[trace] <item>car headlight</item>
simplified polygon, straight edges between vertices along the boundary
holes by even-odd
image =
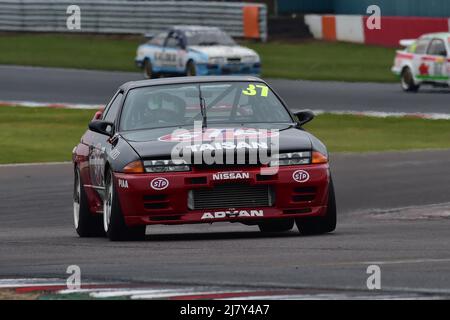
[[[258,56],[254,55],[250,55],[252,56],[244,56],[241,58],[241,62],[244,63],[255,63],[259,62],[259,60]]]
[[[209,57],[208,59],[208,63],[211,64],[224,64],[225,62],[225,58],[223,57]]]
[[[311,162],[311,152],[294,152],[290,153],[286,153],[278,154],[278,155],[274,157],[279,159],[273,160],[270,162],[270,166],[280,166],[295,165],[310,164]]]
[[[144,161],[144,163],[145,171],[149,173],[175,172],[189,171],[191,170],[191,166],[181,159],[182,160],[152,160]]]
[[[269,165],[272,166],[284,166],[293,165],[316,164],[321,164],[329,162],[327,156],[317,151],[311,152],[307,151],[305,152],[301,152],[283,153],[275,156],[276,159],[271,161]]]

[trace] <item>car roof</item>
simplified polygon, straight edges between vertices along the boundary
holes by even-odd
[[[440,32],[436,33],[433,33],[425,34],[420,37],[420,39],[439,38],[448,39],[450,37],[450,33],[448,32]]]
[[[172,27],[172,30],[185,31],[218,31],[221,29],[217,27],[208,26],[190,25],[176,25]]]
[[[190,77],[177,77],[145,80],[132,81],[125,83],[119,88],[122,90],[127,91],[134,88],[154,86],[161,85],[184,84],[189,83],[196,83],[219,82],[238,82],[240,81],[245,82],[249,81],[260,82],[267,84],[265,81],[257,77],[251,76],[194,76]]]

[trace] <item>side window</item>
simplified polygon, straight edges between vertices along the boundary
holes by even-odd
[[[431,43],[428,50],[428,54],[433,55],[443,56],[447,56],[447,52],[444,41],[443,41],[439,39],[433,39]]]
[[[104,120],[110,122],[114,122],[118,113],[123,95],[123,93],[118,93],[110,105],[103,119]]]
[[[429,40],[422,39],[422,40],[417,41],[417,43],[415,49],[415,53],[418,54],[425,54],[428,47],[429,41]]]
[[[181,39],[178,33],[175,32],[171,34],[167,40],[166,45],[166,47],[176,48],[181,46]]]

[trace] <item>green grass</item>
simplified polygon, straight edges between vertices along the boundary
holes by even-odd
[[[0,37],[0,64],[8,64],[38,66],[106,70],[133,71],[137,70],[134,64],[134,58],[138,44],[143,41],[136,38],[99,36],[91,35],[75,35],[27,34],[2,34]]]
[[[394,49],[345,43],[335,43],[315,41],[295,42],[297,43],[275,42],[262,43],[252,42],[242,43],[254,49],[261,55],[263,66],[263,77],[269,77],[295,79],[384,82],[396,81],[396,77],[389,71],[396,53]],[[119,37],[87,35],[21,34],[0,34],[0,64],[8,64],[55,67],[129,71],[138,71],[134,64],[134,59],[137,46],[145,40],[139,37]]]
[[[395,55],[395,49],[388,48],[347,43],[332,42],[309,41],[305,42],[292,44],[282,43],[247,43],[247,45],[258,52],[262,58],[264,76],[291,79],[325,80],[348,81],[389,82],[393,82],[398,81],[395,75],[391,73],[390,69],[393,63]]]
[[[306,129],[313,133],[325,143],[331,152],[359,152],[430,149],[450,148],[450,121],[444,120],[429,120],[410,118],[380,118],[345,115],[333,115],[325,114],[319,116],[309,124],[306,125]],[[72,148],[79,142],[80,138],[94,114],[94,110],[71,110],[42,108],[0,107],[0,163],[15,163],[61,161],[70,161]]]
[[[366,117],[350,115],[336,115],[324,114],[319,116],[304,128],[314,134],[325,143],[331,152],[370,152],[393,151],[427,149],[441,149],[450,148],[450,121],[446,120],[434,120],[414,118],[400,118],[390,117],[386,118]]]
[[[81,137],[94,113],[93,110],[74,110],[39,108],[7,107],[0,107],[0,163],[17,163],[36,162],[69,161],[71,158],[71,152],[74,146],[79,142]]]

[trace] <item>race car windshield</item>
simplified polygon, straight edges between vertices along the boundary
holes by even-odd
[[[216,124],[235,124],[268,123],[292,123],[293,121],[289,113],[281,102],[268,86],[259,82],[213,82],[209,83],[200,83],[153,86],[133,89],[129,91],[124,104],[120,122],[120,130],[125,131],[157,128],[193,126],[195,121],[203,121],[203,115],[207,116],[207,126],[210,127]],[[201,108],[200,95],[203,99],[204,107],[204,115]]]
[[[235,41],[229,36],[225,32],[218,30],[206,30],[202,31],[187,31],[185,32],[187,40],[187,44],[191,46],[208,46],[217,45],[232,46],[236,45]]]

